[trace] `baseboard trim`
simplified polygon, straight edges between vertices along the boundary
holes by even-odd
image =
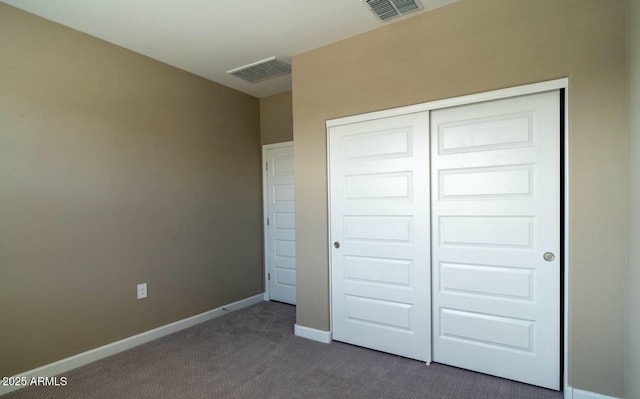
[[[27,381],[34,377],[52,377],[66,372],[76,368],[112,355],[193,326],[216,318],[226,314],[264,301],[264,293],[260,294],[234,302],[200,314],[177,321],[112,343],[36,368],[16,375],[15,377],[26,377]],[[20,386],[0,386],[0,396],[5,394],[23,388]]]
[[[307,327],[296,324],[294,326],[294,333],[296,336],[304,338],[323,343],[330,343],[332,340],[332,335],[330,331],[325,331]]]
[[[622,399],[620,398],[614,397],[583,390],[577,389],[567,386],[564,390],[564,399]]]

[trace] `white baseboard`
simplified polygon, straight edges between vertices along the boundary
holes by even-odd
[[[572,388],[567,386],[564,390],[564,399],[622,399],[620,398],[614,397],[596,393]]]
[[[294,326],[294,334],[297,336],[308,339],[323,343],[330,343],[332,340],[332,336],[330,331],[325,331],[311,328],[307,327],[301,326],[296,323]]]
[[[232,311],[238,310],[264,301],[264,294],[262,293],[257,295],[219,307],[203,313],[168,324],[136,335],[131,337],[102,346],[16,375],[15,377],[25,377],[28,381],[33,377],[52,377],[66,372],[76,368],[162,337],[224,315]],[[0,386],[0,396],[18,389],[23,388],[20,386]]]

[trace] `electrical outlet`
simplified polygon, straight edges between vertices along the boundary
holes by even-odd
[[[142,283],[137,285],[137,299],[142,299],[147,297],[147,283]]]

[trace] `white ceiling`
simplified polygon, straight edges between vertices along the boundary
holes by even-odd
[[[10,5],[59,23],[227,86],[257,97],[264,97],[291,89],[291,77],[288,75],[253,84],[226,74],[228,70],[273,56],[290,61],[291,56],[383,26],[361,0],[1,0]],[[421,0],[425,12],[452,3],[458,0]],[[414,13],[394,20],[400,20],[418,14]]]

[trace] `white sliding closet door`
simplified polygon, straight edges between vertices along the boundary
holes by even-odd
[[[560,365],[560,121],[559,91],[549,92],[437,110],[431,113],[432,194],[433,314],[433,360],[439,362],[554,389],[559,389]]]
[[[430,257],[428,112],[400,116],[333,127],[329,131],[329,172],[330,178],[332,326],[333,339],[428,362],[430,361]]]

